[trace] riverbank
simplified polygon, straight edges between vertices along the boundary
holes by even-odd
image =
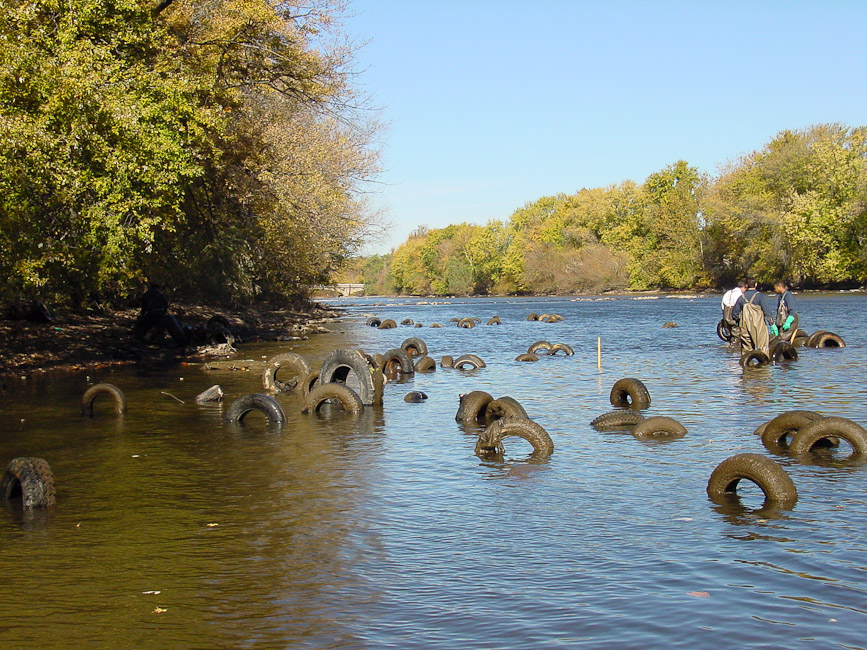
[[[0,320],[0,376],[22,376],[52,371],[67,371],[118,365],[165,365],[185,360],[206,358],[219,354],[221,350],[204,347],[169,348],[151,343],[140,343],[133,338],[132,331],[139,309],[126,309],[84,314],[55,314],[51,323],[37,323],[26,321]],[[339,310],[313,303],[289,307],[265,304],[227,310],[203,305],[181,304],[172,306],[170,312],[183,325],[204,326],[211,317],[218,314],[226,318],[236,339],[235,346],[242,349],[245,343],[274,340],[297,340],[319,332],[324,323],[331,322],[340,315]]]

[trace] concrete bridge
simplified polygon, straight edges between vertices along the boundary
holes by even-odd
[[[333,291],[339,294],[343,297],[347,297],[364,293],[364,283],[339,283],[329,286],[319,285],[314,289],[328,291]]]

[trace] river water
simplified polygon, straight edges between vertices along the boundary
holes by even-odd
[[[801,328],[833,330],[847,341],[844,349],[804,349],[798,362],[744,370],[715,336],[720,298],[643,297],[560,299],[345,300],[347,316],[308,341],[241,346],[235,372],[188,365],[148,372],[131,368],[5,380],[0,419],[0,465],[17,456],[39,456],[49,461],[57,483],[57,507],[24,513],[13,500],[0,509],[0,561],[5,595],[0,602],[0,648],[675,648],[866,648],[867,621],[867,466],[838,453],[795,459],[768,453],[753,432],[758,425],[784,410],[806,408],[867,423],[867,388],[864,384],[866,299],[854,294],[800,295]],[[252,414],[241,428],[225,428],[220,415],[233,398],[262,390],[261,360],[292,349],[316,366],[337,346],[381,353],[411,336],[424,338],[433,357],[476,352],[488,367],[470,371],[443,369],[386,386],[383,407],[368,407],[359,419],[302,415],[299,395],[278,395],[288,420],[281,430]],[[512,396],[551,434],[556,450],[547,461],[529,462],[530,446],[508,438],[503,462],[481,460],[473,453],[477,430],[456,423],[457,395],[473,390]],[[771,456],[787,469],[800,496],[793,510],[761,511],[761,492],[744,485],[741,508],[710,503],[705,491],[710,472],[722,460],[741,451]],[[684,439],[643,443],[628,433],[595,431],[589,420],[610,410],[609,389],[621,377],[641,378],[654,400],[645,414],[674,417],[689,429]],[[101,400],[92,419],[79,414],[80,397],[89,385],[105,380],[123,389],[130,407],[120,418]],[[513,358],[539,339],[570,344],[577,353],[521,364]],[[424,322],[425,328],[374,329],[364,325],[367,316]],[[224,405],[196,406],[192,397],[216,382],[227,392]],[[561,313],[561,323],[527,322],[529,312]],[[472,329],[456,328],[450,317],[478,316],[484,323]],[[402,401],[409,390],[423,390],[430,398],[420,405]],[[501,326],[484,325],[495,314]],[[600,336],[602,369],[596,368]]]

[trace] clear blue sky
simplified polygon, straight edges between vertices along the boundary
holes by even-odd
[[[384,0],[354,0],[343,29],[363,46],[357,57],[358,87],[369,94],[389,126],[383,138],[381,187],[373,200],[386,211],[392,225],[383,241],[369,246],[366,252],[385,252],[400,245],[417,225],[437,228],[464,221],[483,224],[492,219],[506,220],[514,210],[542,196],[613,184],[629,179],[637,182],[681,159],[712,175],[726,162],[764,146],[777,132],[826,122],[865,125],[867,106],[867,2],[601,2],[540,0],[536,3],[482,0],[424,2]]]

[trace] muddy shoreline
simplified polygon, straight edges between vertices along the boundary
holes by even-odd
[[[14,320],[0,320],[0,377],[28,376],[36,373],[65,372],[122,365],[157,366],[227,357],[227,350],[209,346],[172,348],[149,341],[141,344],[131,335],[139,309],[126,309],[83,314],[54,314],[51,324]],[[341,310],[314,303],[291,307],[265,304],[231,309],[203,305],[185,304],[172,305],[169,313],[175,316],[182,325],[204,326],[212,315],[222,315],[228,320],[236,340],[235,347],[242,354],[244,344],[262,341],[298,340],[323,331],[324,325],[340,317]]]

